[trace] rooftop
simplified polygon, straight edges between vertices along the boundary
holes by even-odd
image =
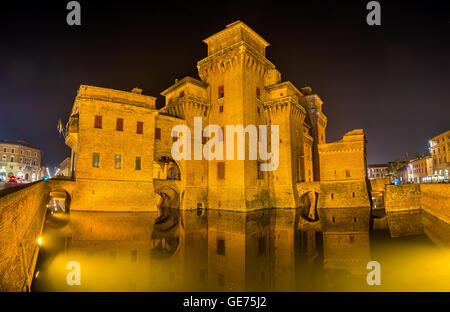
[[[0,140],[0,144],[18,145],[21,146],[27,147],[35,149],[40,150],[40,148],[34,146],[22,140],[15,140],[17,141],[4,139],[2,140]]]

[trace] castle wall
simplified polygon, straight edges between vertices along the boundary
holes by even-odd
[[[395,237],[399,236],[419,234],[425,232],[431,238],[435,237],[438,243],[442,244],[447,239],[439,239],[446,236],[442,233],[450,233],[450,185],[446,184],[406,184],[404,185],[386,185],[385,202],[385,208],[391,235]]]

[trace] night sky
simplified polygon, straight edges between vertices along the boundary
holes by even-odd
[[[79,84],[86,84],[128,91],[137,86],[143,89],[144,94],[158,97],[158,108],[163,102],[159,93],[173,83],[175,78],[180,79],[187,75],[197,77],[196,63],[207,55],[206,46],[202,40],[223,29],[231,22],[241,20],[251,27],[271,44],[267,49],[267,58],[281,71],[283,81],[289,80],[297,87],[310,86],[324,101],[323,111],[328,118],[327,142],[336,141],[351,129],[364,128],[368,141],[368,163],[381,163],[404,157],[406,151],[411,155],[426,152],[428,139],[450,128],[450,13],[448,1],[380,1],[382,26],[368,26],[366,22],[366,1],[273,1],[269,4],[254,2],[210,1],[206,3],[166,1],[154,5],[151,1],[80,1],[82,11],[81,26],[67,26],[66,21],[66,1],[62,0],[56,2],[34,0],[7,4],[3,2],[0,7],[0,139],[22,140],[41,148],[44,153],[43,164],[54,167],[71,154],[56,130],[57,120],[67,121]]]

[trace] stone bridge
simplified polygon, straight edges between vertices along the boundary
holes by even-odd
[[[46,211],[46,206],[51,196],[61,197],[66,193],[70,198],[73,194],[75,181],[65,179],[63,180],[52,179],[48,181],[41,181],[0,191],[0,291],[27,291],[30,287],[39,249],[38,238],[42,231],[45,219]]]

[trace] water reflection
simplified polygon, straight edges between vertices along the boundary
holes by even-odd
[[[387,231],[375,231],[371,234],[358,232],[332,232],[302,231],[298,229],[303,210],[266,210],[249,213],[241,213],[211,210],[187,211],[163,209],[162,213],[117,213],[72,211],[64,225],[54,223],[55,214],[49,214],[43,235],[44,243],[40,253],[32,289],[36,291],[347,291],[368,291],[449,290],[450,264],[448,251],[437,247],[424,236],[416,236],[392,239]],[[372,260],[380,261],[382,271],[382,286],[370,286],[366,284],[367,263]],[[80,285],[69,286],[65,280],[69,271],[66,266],[69,261],[77,261],[80,265]]]

